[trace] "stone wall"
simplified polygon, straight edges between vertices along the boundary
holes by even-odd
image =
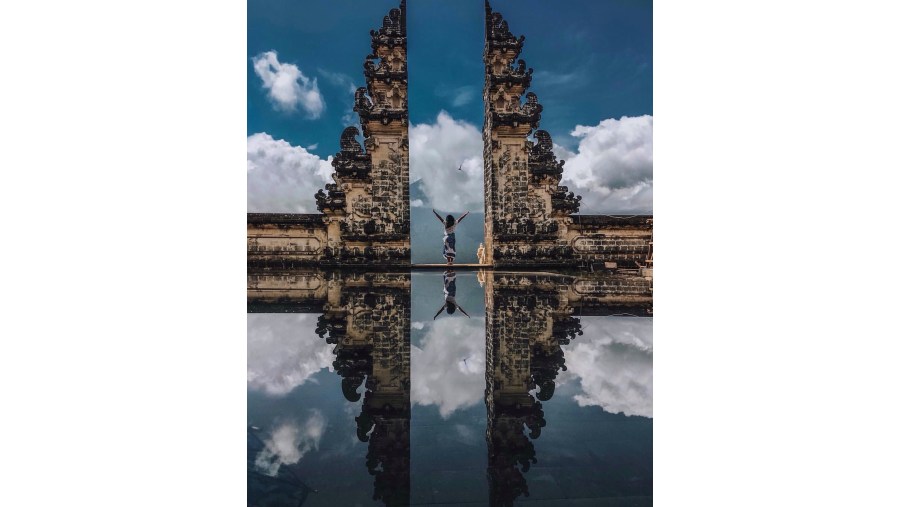
[[[313,214],[284,214],[250,213],[248,217],[248,263],[252,265],[277,263],[300,264],[317,262],[325,258],[328,238],[323,215]]]

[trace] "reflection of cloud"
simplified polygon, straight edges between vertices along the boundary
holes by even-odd
[[[580,383],[582,392],[574,396],[579,406],[599,406],[608,412],[652,417],[652,318],[599,317],[595,318],[581,318],[585,333],[563,347],[568,371],[560,373],[557,381],[560,385],[576,377]]]
[[[270,437],[264,440],[265,447],[260,451],[255,460],[255,466],[262,472],[272,476],[276,475],[282,465],[296,464],[310,449],[317,449],[326,426],[326,420],[319,410],[313,409],[310,416],[302,426],[293,421],[280,423],[272,432]]]
[[[312,314],[247,314],[248,334],[248,385],[251,389],[261,391],[271,395],[284,395],[303,383],[315,373],[324,368],[329,368],[334,359],[331,346],[315,333],[317,316]]]
[[[449,417],[455,410],[469,407],[483,400],[485,380],[484,318],[451,318],[437,320],[428,324],[425,336],[422,341],[422,348],[411,346],[411,398],[413,403],[424,406],[437,405],[443,418]]]

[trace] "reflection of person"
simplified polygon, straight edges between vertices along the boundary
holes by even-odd
[[[444,272],[443,277],[445,304],[444,304],[435,315],[433,320],[442,313],[446,307],[447,314],[451,315],[455,312],[457,308],[465,315],[470,318],[469,314],[457,303],[455,298],[456,294],[456,275],[454,271],[449,269]]]
[[[437,218],[441,221],[444,227],[444,234],[443,255],[446,259],[448,265],[452,265],[456,255],[455,248],[455,227],[467,216],[469,212],[465,212],[457,221],[452,215],[448,214],[446,219],[442,218],[433,208],[433,212]]]

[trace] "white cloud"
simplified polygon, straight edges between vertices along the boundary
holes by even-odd
[[[453,107],[459,107],[467,104],[471,102],[475,96],[475,90],[471,87],[463,87],[458,89],[454,95],[453,99],[451,103]]]
[[[596,126],[576,126],[571,134],[580,139],[576,154],[556,145],[555,152],[559,158],[566,160],[562,184],[583,197],[580,213],[652,212],[653,175],[652,136],[653,116],[646,115],[639,117],[626,117],[603,120]]]
[[[257,469],[271,476],[276,476],[281,465],[288,465],[298,463],[306,453],[312,449],[317,449],[327,423],[326,419],[319,410],[313,409],[309,418],[301,425],[294,421],[283,422],[276,426],[269,437],[264,440],[265,447],[258,453],[254,463]]]
[[[315,333],[316,324],[318,316],[314,314],[247,314],[248,357],[247,366],[248,388],[271,395],[284,395],[306,382],[315,373],[325,368],[331,369],[334,358],[332,351],[333,347]]]
[[[325,108],[325,102],[318,88],[317,80],[307,78],[295,64],[279,63],[276,51],[267,51],[252,58],[254,72],[262,79],[263,88],[268,91],[268,96],[276,108],[285,111],[295,111],[298,105],[304,109],[309,117],[314,119],[320,117]]]
[[[571,134],[581,139],[575,153],[555,144],[554,151],[560,159],[566,160],[562,184],[583,197],[580,213],[631,213],[652,212],[653,175],[652,152],[652,115],[632,118],[607,119],[592,127],[578,125]],[[480,129],[469,123],[455,119],[445,111],[441,111],[434,123],[411,125],[410,130],[410,182],[421,179],[425,200],[413,199],[411,207],[433,207],[443,212],[483,211],[483,176],[482,139]],[[316,213],[314,193],[332,180],[331,156],[325,160],[307,151],[313,147],[292,146],[284,140],[276,140],[264,132],[248,136],[248,212]]]
[[[573,397],[580,406],[601,406],[606,412],[652,417],[652,318],[584,317],[582,321],[584,335],[574,338],[570,344],[562,346],[568,371],[561,372],[556,382],[563,384],[574,379],[580,382],[581,392]]]
[[[422,348],[411,346],[411,398],[413,403],[424,406],[437,404],[441,416],[446,419],[456,410],[469,407],[483,401],[485,381],[485,318],[446,317],[426,324],[427,330],[422,342]]]
[[[591,68],[588,66],[583,66],[570,72],[539,70],[534,73],[534,79],[536,83],[540,83],[542,87],[555,87],[571,85],[581,85],[586,83],[589,77],[586,69]]]
[[[439,98],[449,99],[451,107],[460,107],[470,103],[480,92],[480,88],[470,85],[463,86],[452,88],[445,85],[441,85],[436,89],[435,93]]]
[[[332,72],[320,68],[316,71],[331,84],[346,91],[344,102],[344,111],[341,119],[343,126],[358,125],[358,117],[353,110],[355,99],[355,92],[358,87],[350,76],[342,73]]]
[[[317,72],[330,83],[345,90],[353,97],[358,86],[356,85],[351,77],[345,74],[337,72],[332,72],[318,67]]]
[[[428,200],[428,205],[445,212],[478,211],[483,210],[483,149],[480,129],[469,123],[453,119],[451,115],[445,111],[441,111],[435,123],[412,125],[409,132],[410,138],[410,181],[422,180],[424,192]]]
[[[583,197],[581,213],[652,212],[653,169],[652,158],[652,116],[606,119],[595,126],[577,126],[571,133],[580,140],[575,153],[557,145],[554,150],[560,159],[566,160],[562,183]],[[464,121],[455,119],[445,111],[441,111],[434,123],[412,125],[410,129],[410,181],[422,180],[426,201],[417,205],[434,207],[442,211],[457,212],[483,209],[483,175],[482,140],[480,128]]]
[[[300,146],[291,146],[287,141],[274,139],[268,133],[255,133],[247,138],[247,203],[249,212],[317,213],[314,194],[327,183],[332,183],[331,157],[324,160]]]

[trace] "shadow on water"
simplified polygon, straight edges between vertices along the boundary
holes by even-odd
[[[650,505],[652,498],[652,318],[652,281],[629,273],[411,272],[310,271],[260,271],[248,273],[248,505],[401,505],[439,503],[486,503],[506,506],[523,499],[603,499],[624,501],[623,505]]]

